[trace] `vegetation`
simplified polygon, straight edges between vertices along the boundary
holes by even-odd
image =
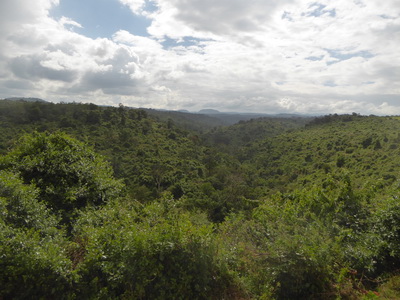
[[[149,111],[124,107],[101,107],[91,104],[62,104],[2,100],[0,104],[0,299],[36,298],[41,299],[376,299],[395,299],[399,297],[400,244],[399,160],[400,118],[352,115],[331,115],[317,118],[275,117],[244,121],[228,126],[217,126],[220,120],[190,114]]]

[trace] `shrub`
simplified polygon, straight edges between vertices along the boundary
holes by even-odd
[[[209,225],[194,225],[187,213],[178,212],[167,203],[161,201],[140,208],[128,202],[108,204],[99,211],[90,210],[82,214],[75,230],[76,235],[86,241],[85,248],[86,254],[84,260],[78,267],[82,279],[79,289],[80,297],[89,298],[95,295],[102,295],[113,298],[120,297],[135,299],[219,299],[229,294],[233,281],[218,254],[218,245],[213,235],[213,227]]]
[[[120,182],[112,178],[112,170],[102,157],[96,155],[90,147],[62,133],[47,134],[43,133],[36,133],[31,135],[27,135],[22,138],[16,148],[0,159],[0,170],[7,170],[19,174],[25,184],[33,184],[38,188],[39,198],[54,210],[62,214],[65,224],[69,222],[75,209],[79,209],[89,204],[94,205],[102,204],[108,199],[119,195],[122,187]]]
[[[44,204],[37,199],[38,192],[32,185],[24,185],[16,175],[8,172],[0,171],[0,287],[0,299],[57,298],[63,299],[72,294],[71,289],[73,278],[71,263],[64,249],[68,243],[64,237],[63,231],[57,229],[58,219],[48,210]]]
[[[366,229],[365,194],[354,191],[348,177],[328,177],[322,187],[285,195],[279,194],[264,200],[258,208],[254,209],[252,217],[248,220],[243,217],[231,217],[222,225],[220,234],[228,248],[236,258],[236,262],[232,265],[241,275],[242,279],[253,293],[255,298],[278,299],[333,299],[339,295],[359,294],[357,290],[354,291],[351,263],[350,259],[346,257],[348,253],[355,255],[355,251],[346,251],[358,241],[357,237]]]
[[[377,209],[374,212],[370,220],[369,243],[369,247],[375,251],[370,254],[374,263],[373,268],[376,274],[380,274],[384,272],[389,272],[397,270],[400,268],[400,205],[398,196],[394,196],[381,202]]]

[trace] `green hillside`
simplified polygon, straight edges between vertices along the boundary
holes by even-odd
[[[207,145],[215,146],[221,150],[232,153],[237,153],[243,147],[250,147],[253,142],[269,137],[274,137],[287,132],[302,128],[314,118],[300,117],[263,117],[261,118],[251,119],[247,121],[242,120],[231,126],[221,126],[213,129],[203,135],[203,138]]]
[[[192,136],[189,132],[176,128],[171,121],[167,122],[159,122],[147,114],[145,110],[132,109],[121,106],[117,108],[109,107],[101,107],[91,104],[45,104],[21,102],[15,103],[3,101],[0,104],[0,121],[2,125],[1,145],[4,153],[11,144],[16,143],[23,133],[37,131],[42,132],[46,131],[51,132],[62,131],[90,144],[100,153],[106,156],[112,165],[116,176],[125,179],[130,185],[144,183],[153,191],[153,187],[159,189],[168,184],[168,180],[176,181],[179,171],[190,173],[193,168],[197,170],[197,161],[201,151],[195,145],[196,136]],[[158,164],[166,170],[149,170]],[[170,164],[182,168],[177,170],[170,170]]]
[[[400,219],[399,184],[400,118],[352,115],[332,115],[315,118],[289,117],[267,117],[243,121],[228,127],[211,117],[179,112],[167,112],[119,107],[102,107],[91,104],[34,102],[1,100],[0,108],[0,299],[312,299],[400,299]]]
[[[400,164],[399,157],[400,127],[400,120],[396,117],[354,116],[329,116],[317,119],[308,124],[305,128],[271,138],[263,139],[242,148],[239,157],[244,164],[250,164],[256,168],[258,176],[266,180],[271,189],[285,191],[312,185],[322,180],[328,173],[343,172],[348,172],[353,181],[358,186],[373,184],[390,184],[397,180]]]

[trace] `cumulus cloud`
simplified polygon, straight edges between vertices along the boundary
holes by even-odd
[[[125,30],[118,30],[108,38],[89,38],[73,31],[82,25],[67,16],[54,20],[49,13],[51,8],[58,4],[58,0],[38,0],[33,7],[29,0],[2,0],[0,6],[0,97],[15,95],[20,91],[52,100],[72,99],[94,101],[100,104],[116,104],[121,102],[127,105],[177,109],[183,108],[195,110],[207,107],[232,111],[321,113],[354,111],[363,113],[386,114],[398,111],[400,96],[400,59],[398,52],[400,41],[400,12],[396,0],[381,1],[323,0],[318,1],[298,0],[271,1],[213,0],[118,0],[121,4],[132,12],[132,17],[139,16],[151,21],[147,36],[139,36]]]
[[[200,31],[204,31],[213,33],[217,35],[224,34],[232,35],[238,32],[252,32],[261,30],[263,25],[269,20],[277,8],[286,3],[290,3],[290,0],[280,1],[272,1],[256,0],[249,2],[238,0],[196,0],[192,1],[178,0],[170,0],[168,1],[160,1],[162,7],[164,2],[169,2],[172,7],[176,9],[175,17],[191,27],[195,30]]]
[[[65,68],[57,62],[54,63],[43,56],[37,55],[26,55],[17,57],[11,60],[10,65],[11,69],[16,76],[25,79],[32,79],[33,81],[39,79],[46,79],[63,81],[67,82],[71,82],[74,78],[74,72]]]
[[[108,39],[91,39],[78,34],[70,30],[69,26],[80,27],[78,23],[68,18],[64,17],[57,21],[50,18],[47,11],[56,1],[40,1],[39,5],[32,7],[28,5],[30,1],[20,2],[22,12],[15,13],[21,23],[15,25],[8,36],[3,37],[2,41],[9,46],[3,50],[1,63],[4,67],[4,80],[0,80],[0,88],[5,97],[16,93],[17,89],[27,90],[27,80],[31,82],[33,96],[42,95],[52,95],[60,99],[66,96],[70,93],[75,94],[80,93],[89,97],[95,94],[119,95],[136,94],[138,90],[138,83],[142,78],[139,59],[132,48],[122,44],[114,42]],[[1,5],[8,9],[15,9],[14,2],[8,0]],[[28,6],[31,11],[23,12]],[[7,27],[11,28],[11,24],[7,23]]]
[[[121,3],[129,7],[134,14],[141,14],[145,13],[144,8],[146,4],[146,0],[119,0]]]
[[[0,2],[0,10],[1,14],[0,23],[0,30],[3,32],[7,32],[11,33],[12,27],[21,24],[25,24],[34,23],[39,21],[43,18],[47,16],[49,10],[53,5],[57,5],[59,2],[59,0],[39,0],[35,1],[35,5],[28,5],[31,4],[24,0],[4,0]]]

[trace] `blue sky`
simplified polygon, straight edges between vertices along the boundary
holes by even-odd
[[[77,33],[96,39],[97,38],[112,38],[112,35],[119,30],[126,30],[133,34],[143,36],[148,36],[147,27],[151,25],[151,20],[143,16],[134,14],[128,7],[117,0],[60,0],[59,5],[55,5],[50,11],[50,16],[56,19],[60,19],[63,17],[67,17],[79,23],[82,27],[74,29]]]
[[[117,105],[121,103],[128,106],[197,111],[204,108],[232,111],[276,113],[305,113],[322,114],[327,113],[400,114],[400,11],[398,0],[324,0],[318,1],[296,0],[90,0],[36,0],[34,7],[30,0],[1,0],[0,8],[0,98],[18,96],[37,97],[56,102],[61,101],[90,102],[103,105]]]

